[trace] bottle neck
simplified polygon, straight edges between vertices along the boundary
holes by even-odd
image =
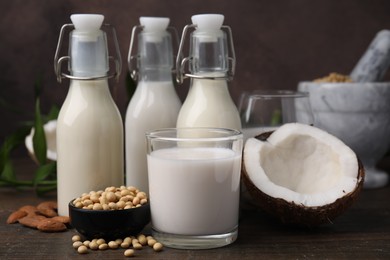
[[[70,57],[69,70],[72,76],[79,77],[101,77],[105,76],[109,70],[108,61],[108,54],[106,34],[103,31],[99,30],[92,32],[80,32],[76,30],[71,32],[69,54]]]
[[[143,32],[139,34],[139,40],[138,44],[139,54],[139,76],[140,80],[145,81],[172,81],[173,54],[172,53],[172,43],[170,34],[166,31],[157,32]]]
[[[149,68],[142,69],[142,67],[139,72],[139,81],[153,82],[162,81],[172,81],[172,75],[171,70],[167,69]]]
[[[223,76],[227,74],[229,67],[228,58],[227,43],[226,34],[220,30],[210,32],[208,31],[204,32],[202,31],[200,32],[196,31],[191,34],[190,51],[191,60],[189,69],[192,74],[202,76]]]

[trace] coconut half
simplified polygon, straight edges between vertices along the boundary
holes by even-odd
[[[47,159],[51,161],[56,161],[57,159],[56,144],[56,130],[57,122],[56,120],[52,120],[43,125],[46,139],[47,149]],[[25,145],[29,153],[33,160],[37,162],[37,160],[35,156],[33,145],[33,141],[32,141],[34,133],[34,128],[32,128],[29,135],[25,137]]]
[[[326,223],[332,223],[332,220],[343,212],[354,202],[362,187],[364,176],[364,169],[356,155],[351,149],[336,137],[318,128],[298,123],[290,123],[282,126],[273,132],[263,134],[254,138],[250,138],[246,141],[243,153],[243,181],[254,203],[269,213],[277,217],[284,223],[288,223],[309,226],[315,226]]]

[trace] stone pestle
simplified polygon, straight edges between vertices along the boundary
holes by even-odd
[[[354,82],[377,82],[382,81],[390,65],[390,30],[382,30],[378,32],[366,51],[360,59],[352,71],[350,76]]]

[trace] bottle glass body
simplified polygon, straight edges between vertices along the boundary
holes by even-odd
[[[138,44],[137,63],[137,67],[135,71],[139,80],[136,90],[128,105],[125,122],[126,172],[126,185],[130,186],[135,186],[141,190],[148,193],[149,189],[148,184],[148,174],[146,157],[147,153],[146,148],[146,132],[160,128],[170,128],[175,126],[178,114],[181,106],[181,102],[177,95],[173,85],[172,72],[173,63],[172,44],[171,34],[166,30],[170,19],[161,18],[145,17],[140,19],[141,25],[143,22],[143,29],[137,36]]]
[[[177,124],[177,128],[188,127],[212,127],[227,128],[241,130],[241,123],[238,111],[229,93],[227,81],[229,72],[228,43],[226,32],[220,29],[223,19],[217,15],[203,15],[206,21],[195,19],[199,23],[194,31],[190,34],[189,62],[188,66],[191,79],[190,88],[186,99],[179,114]],[[209,21],[214,21],[209,25]]]
[[[58,156],[57,167],[58,189],[58,210],[60,215],[68,215],[68,202],[86,192],[103,189],[109,186],[118,186],[123,185],[124,178],[123,171],[123,129],[122,120],[119,111],[112,98],[108,86],[107,79],[100,80],[72,80],[68,94],[62,107],[58,118],[57,127],[57,150]]]
[[[135,92],[127,108],[125,123],[126,142],[126,184],[135,186],[148,193],[148,177],[146,157],[146,141],[144,132],[160,128],[170,128],[175,126],[178,114],[181,106],[181,102],[176,93],[172,81],[153,81],[141,80],[138,84]]]
[[[241,129],[241,121],[236,107],[228,91],[227,81],[222,80],[192,79],[192,83],[186,99],[181,109],[178,117],[177,126],[178,128],[187,127],[214,127],[227,128],[239,130]]]

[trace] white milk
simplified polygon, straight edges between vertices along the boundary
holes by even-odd
[[[170,128],[175,127],[177,116],[181,107],[181,103],[175,91],[171,81],[167,82],[150,82],[140,81],[127,109],[125,124],[126,134],[126,181],[127,185],[137,186],[142,191],[148,192],[148,178],[146,156],[146,143],[145,132],[161,128]]]
[[[229,232],[238,225],[240,172],[241,166],[241,154],[236,154],[234,151],[222,148],[173,148],[154,151],[148,156],[149,185],[151,211],[153,227],[160,232],[185,235],[197,235],[220,234]]]
[[[57,167],[58,189],[58,209],[59,215],[68,215],[68,203],[73,199],[85,192],[102,189],[108,186],[119,186],[123,184],[123,129],[121,117],[117,108],[110,94],[106,79],[86,81],[72,80],[68,94],[60,112],[57,123],[57,150],[58,156]]]
[[[227,128],[239,130],[241,129],[241,121],[237,109],[230,96],[228,89],[227,82],[223,80],[192,79],[192,84],[187,97],[181,109],[178,117],[177,126],[178,128],[185,127],[214,127]]]

